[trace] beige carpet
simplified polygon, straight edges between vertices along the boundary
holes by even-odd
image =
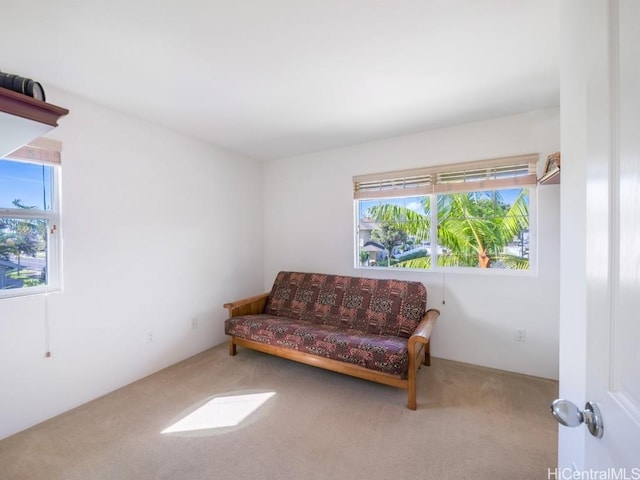
[[[222,345],[0,442],[0,479],[78,480],[167,479],[538,479],[547,479],[547,469],[556,467],[557,427],[548,410],[550,401],[557,397],[557,382],[513,374],[437,359],[419,372],[418,411],[406,409],[406,392],[240,348],[236,357],[227,356],[227,345]],[[239,426],[183,433],[161,434],[164,429],[215,395],[272,391],[277,393]]]

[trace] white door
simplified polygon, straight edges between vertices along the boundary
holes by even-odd
[[[640,478],[640,26],[640,0],[596,0],[589,2],[593,44],[585,45],[591,57],[587,83],[587,255],[587,360],[586,391],[587,399],[599,405],[604,425],[603,436],[599,439],[587,434],[585,448],[585,468],[602,471],[612,468],[626,468],[626,477],[606,477],[611,478]]]

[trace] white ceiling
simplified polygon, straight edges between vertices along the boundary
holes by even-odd
[[[45,88],[52,86],[258,159],[271,159],[332,148],[412,132],[559,105],[558,40],[558,0],[20,0],[0,0],[3,39],[0,43],[0,70],[39,80]]]

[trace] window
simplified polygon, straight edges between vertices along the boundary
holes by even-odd
[[[482,269],[531,270],[535,227],[532,209],[535,204],[537,154],[481,161],[354,177],[354,194],[356,205],[356,268],[374,267],[437,270],[450,268],[459,269]]]
[[[0,298],[41,292],[60,288],[59,215],[59,191],[60,143],[47,139],[39,139],[32,144],[21,148],[0,160]]]

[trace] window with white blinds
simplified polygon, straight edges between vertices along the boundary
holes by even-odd
[[[60,287],[60,218],[59,171],[61,167],[61,143],[50,139],[40,138],[0,159],[0,298],[51,291]]]
[[[520,270],[531,270],[531,232],[536,228],[531,223],[537,179],[536,174],[538,153],[485,160],[355,176],[353,182],[357,213],[356,226],[356,267],[428,269],[451,268],[496,268]]]

